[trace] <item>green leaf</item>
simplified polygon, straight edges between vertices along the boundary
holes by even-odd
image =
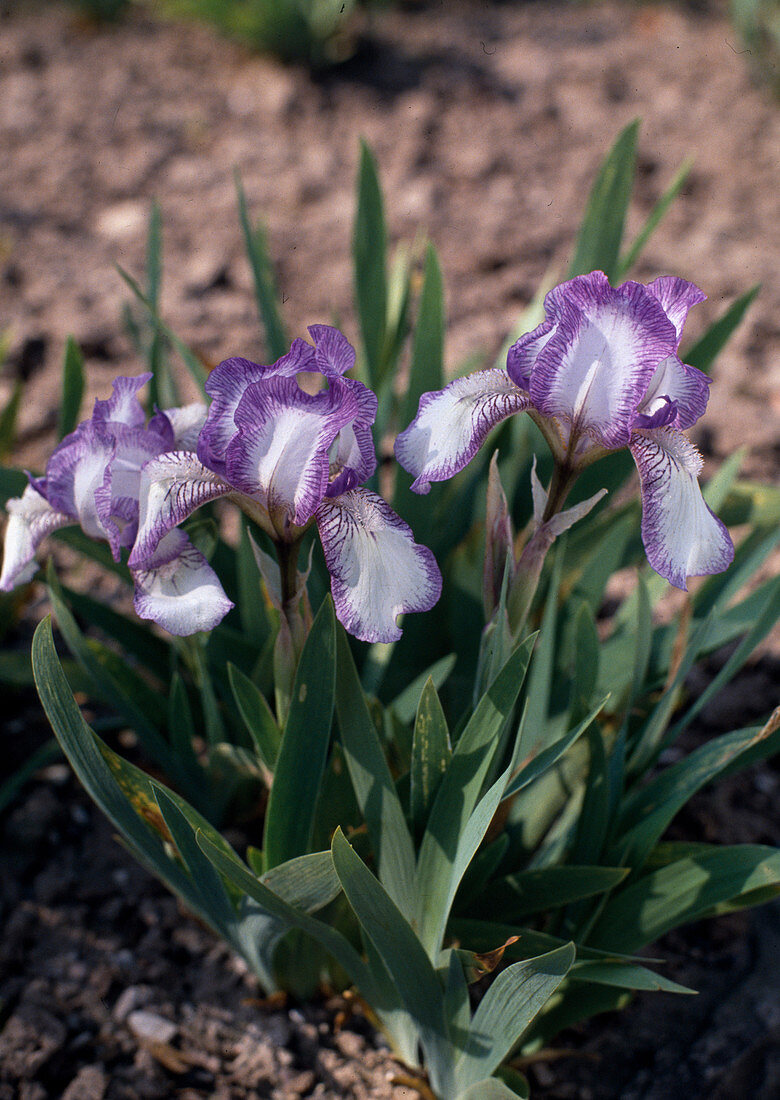
[[[252,681],[232,663],[227,664],[228,679],[238,710],[251,737],[259,759],[268,772],[273,774],[276,766],[282,735],[265,697]]]
[[[60,758],[62,754],[57,740],[51,739],[45,743],[28,757],[21,766],[0,784],[0,814],[14,801],[19,792],[29,780],[40,770]]]
[[[641,867],[671,821],[695,793],[717,777],[743,755],[767,741],[778,725],[771,721],[764,726],[734,732],[717,738],[701,746],[686,758],[667,768],[646,786],[635,792],[625,801],[620,826],[622,836],[616,841],[615,850],[620,852],[623,862],[635,868]]]
[[[160,674],[164,676],[170,661],[171,646],[153,633],[145,623],[121,614],[108,605],[84,593],[62,586],[62,592],[75,612],[93,627],[97,627],[121,646],[123,651],[137,660],[154,675],[156,683],[161,685]]]
[[[5,505],[10,498],[14,497],[21,496],[25,488],[28,483],[28,479],[24,471],[4,468],[0,468],[0,504]]]
[[[657,939],[671,929],[699,918],[723,902],[734,902],[760,889],[764,901],[767,888],[780,894],[780,850],[760,845],[736,845],[687,857],[644,876],[611,897],[589,937],[589,945],[611,951],[632,952]]]
[[[129,686],[118,681],[116,677],[117,667],[109,668],[106,662],[100,659],[94,647],[89,645],[64,601],[61,589],[53,570],[49,569],[49,594],[60,631],[73,656],[91,679],[97,694],[106,702],[124,716],[135,732],[144,748],[169,776],[177,775],[176,761],[168,745],[158,730],[151,722],[135,696],[134,685]],[[159,714],[159,702],[155,707]]]
[[[574,257],[568,272],[569,278],[598,269],[603,270],[612,282],[619,273],[619,256],[626,214],[633,186],[639,120],[635,120],[622,131],[604,162],[591,192],[580,232]]]
[[[531,751],[546,747],[545,741],[547,736],[551,686],[555,667],[556,643],[556,623],[566,535],[562,537],[553,553],[553,566],[546,596],[538,642],[529,678],[525,699],[525,728],[532,738]]]
[[[235,854],[229,854],[204,832],[198,832],[197,843],[215,867],[240,891],[255,902],[264,912],[282,922],[288,927],[300,929],[321,944],[337,961],[370,1003],[374,1003],[372,996],[374,985],[370,971],[358,953],[340,932],[283,899],[251,873]]]
[[[695,990],[677,983],[640,965],[628,963],[622,960],[599,961],[595,960],[577,960],[569,976],[572,981],[585,982],[635,990],[669,992],[681,994],[696,994]]]
[[[595,896],[615,887],[629,874],[629,868],[593,866],[558,866],[527,870],[508,875],[489,884],[476,904],[472,907],[473,915],[514,924],[533,914],[555,909],[581,899]]]
[[[201,908],[209,915],[211,923],[230,941],[236,918],[234,907],[219,875],[196,843],[195,829],[186,818],[179,807],[162,786],[152,782],[152,789],[161,814],[201,902]]]
[[[571,859],[576,863],[599,862],[607,832],[610,802],[606,752],[603,735],[598,726],[591,726],[587,732],[589,752],[589,768]]]
[[[115,561],[107,544],[93,539],[83,532],[80,527],[74,526],[60,529],[52,533],[52,537],[58,541],[68,546],[87,559],[95,562],[129,586],[132,582],[129,571],[124,563]]]
[[[429,244],[426,254],[423,283],[413,339],[409,377],[401,419],[403,425],[408,424],[416,415],[420,397],[424,392],[438,390],[444,386],[444,329],[445,323],[443,281],[440,266],[435,248]]]
[[[575,959],[575,946],[571,943],[541,956],[512,964],[497,976],[482,999],[473,1017],[467,1047],[456,1066],[456,1082],[460,1091],[465,1090],[491,1075],[509,1053],[564,979]]]
[[[387,290],[386,267],[387,236],[381,192],[375,160],[367,144],[361,140],[361,155],[358,182],[358,203],[353,236],[353,250],[355,295],[360,323],[370,386],[376,391],[382,379],[383,370],[382,355],[384,346],[387,309]]]
[[[656,204],[646,220],[644,225],[629,248],[620,260],[615,276],[615,282],[619,281],[625,277],[638,259],[650,238],[674,200],[680,192],[690,173],[693,163],[692,158],[687,158],[678,170],[672,182]]]
[[[274,362],[290,350],[285,327],[278,308],[278,296],[264,228],[259,224],[253,228],[247,206],[246,198],[238,170],[235,170],[235,182],[240,220],[246,252],[252,269],[255,298],[259,315],[264,326],[268,354]]]
[[[360,684],[345,631],[339,625],[337,641],[338,658],[337,671],[336,705],[341,741],[357,801],[367,825],[376,862],[379,878],[391,899],[406,916],[411,916],[415,906],[414,877],[415,858],[413,844],[388,766]]]
[[[514,1091],[497,1077],[490,1077],[473,1084],[458,1094],[456,1100],[523,1100],[531,1094],[527,1093],[522,1094]]]
[[[404,725],[411,723],[415,718],[422,692],[429,678],[438,691],[446,681],[455,665],[457,659],[455,654],[450,654],[438,660],[416,678],[402,691],[395,698],[388,707]]]
[[[13,450],[16,434],[16,424],[23,393],[24,385],[23,380],[19,379],[15,382],[11,397],[8,402],[0,412],[0,459],[6,458]]]
[[[171,343],[178,353],[198,387],[201,393],[205,394],[204,385],[209,373],[201,360],[176,334],[173,330],[162,321],[154,305],[141,289],[137,281],[120,266],[116,265],[120,276],[138,300],[143,304],[157,328]]]
[[[423,690],[418,707],[414,731],[411,768],[410,801],[411,820],[415,830],[423,830],[443,776],[449,765],[452,754],[447,723],[433,681],[429,678]]]
[[[334,836],[332,850],[334,864],[346,896],[362,927],[390,973],[403,1004],[417,1026],[434,1090],[445,1095],[451,1094],[449,1089],[442,1089],[450,1075],[452,1054],[445,1021],[443,992],[434,969],[413,929],[382,887],[353,850],[339,829]]]
[[[32,642],[32,660],[36,685],[43,707],[64,752],[85,789],[118,830],[139,860],[184,900],[188,907],[209,925],[213,922],[203,907],[200,896],[186,873],[165,849],[164,841],[168,835],[155,800],[151,782],[145,774],[116,755],[96,736],[83,719],[62,671],[53,643],[50,616],[38,625]]]
[[[418,923],[420,939],[432,958],[438,953],[451,901],[465,867],[459,867],[459,841],[476,806],[494,754],[495,746],[505,724],[511,717],[526,674],[535,639],[532,635],[516,649],[479,703],[457,743],[450,765],[441,782],[420,848],[417,871]]]
[[[717,321],[713,323],[701,338],[683,354],[684,362],[707,373],[718,355],[740,323],[749,307],[760,290],[760,284],[757,284],[735,301]]]
[[[504,794],[504,799],[511,797],[548,771],[578,739],[588,728],[604,707],[608,698],[604,698],[590,713],[583,721],[546,749],[531,758],[529,762],[524,765],[516,777],[509,783]]]
[[[270,868],[307,852],[314,823],[317,799],[327,756],[335,696],[336,648],[335,618],[332,601],[328,596],[315,619],[301,655],[294,684],[291,703],[278,757],[266,815],[264,845],[266,865]]]
[[[262,875],[262,883],[291,905],[301,908],[308,912],[315,912],[331,902],[342,891],[330,851],[305,854],[297,857],[267,871]]]
[[[720,689],[731,681],[753,652],[774,627],[780,617],[780,576],[774,585],[767,594],[765,605],[758,615],[755,622],[726,663],[673,728],[668,735],[668,740],[673,742]]]

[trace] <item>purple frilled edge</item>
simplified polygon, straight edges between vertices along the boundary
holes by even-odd
[[[613,289],[603,272],[596,271],[556,286],[545,298],[545,319],[537,328],[521,337],[508,351],[507,370],[489,369],[454,381],[440,391],[423,394],[416,418],[395,442],[397,461],[414,476],[413,491],[427,493],[432,482],[450,478],[472,459],[492,428],[515,412],[530,411],[544,430],[558,460],[576,469],[613,450],[628,446],[638,468],[642,501],[642,537],[650,565],[675,586],[686,589],[688,576],[725,571],[733,558],[733,545],[726,529],[704,502],[697,479],[703,461],[693,444],[681,433],[699,419],[707,407],[710,380],[699,370],[682,362],[677,352],[688,310],[706,297],[694,284],[668,275],[646,285],[630,282]]]

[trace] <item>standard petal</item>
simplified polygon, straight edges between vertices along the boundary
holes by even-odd
[[[138,392],[152,377],[151,373],[147,372],[134,377],[121,376],[114,380],[112,396],[106,400],[96,400],[92,418],[94,424],[112,422],[138,428],[145,424],[145,412],[137,396]]]
[[[675,327],[678,345],[681,338],[683,327],[689,311],[691,307],[706,300],[706,296],[696,285],[676,276],[663,276],[646,285],[647,289],[659,302],[670,320]]]
[[[632,436],[630,448],[639,472],[642,498],[642,537],[648,560],[654,569],[676,587],[687,590],[686,577],[723,572],[733,560],[734,548],[726,528],[704,502],[697,479],[702,463],[701,456],[692,443],[676,429],[666,427],[650,431],[637,431]]]
[[[631,428],[641,400],[658,365],[676,350],[675,330],[656,299],[637,283],[627,283],[616,289],[611,288],[604,278],[597,280],[588,275],[556,288],[560,317],[556,331],[538,355],[530,383],[530,393],[534,406],[545,415],[568,421],[577,435],[588,435],[605,448],[618,448],[628,444]]]
[[[473,458],[492,428],[507,417],[529,407],[529,397],[516,386],[505,371],[496,368],[472,374],[449,383],[443,390],[422,394],[415,420],[395,439],[395,454],[399,463],[416,478],[411,487],[417,493],[428,493],[431,482],[445,480],[453,476]]]
[[[106,513],[106,499],[110,504],[110,465],[116,453],[116,441],[114,435],[103,426],[86,422],[64,439],[49,459],[46,472],[46,492],[48,500],[55,510],[74,517],[89,537],[109,540],[109,531],[104,520]]]
[[[320,324],[307,327],[315,346],[315,353],[314,368],[327,377],[340,377],[354,367],[356,358],[355,350],[343,334],[336,327]]]
[[[534,330],[521,336],[510,348],[507,355],[507,371],[510,377],[520,389],[529,391],[531,376],[537,357],[552,336],[557,326],[557,321],[549,319],[543,322]]]
[[[9,591],[31,579],[37,568],[34,558],[37,548],[45,537],[54,530],[75,522],[73,517],[55,510],[32,485],[27,485],[21,498],[9,499],[6,504],[8,519],[5,535],[2,572],[0,576],[0,590]]]
[[[103,482],[95,491],[95,504],[97,515],[105,530],[114,556],[118,561],[120,547],[131,547],[136,537],[139,506],[141,471],[144,464],[160,453],[162,436],[155,431],[133,428],[120,424],[111,424],[110,434],[115,444],[114,453],[107,467]]]
[[[683,363],[675,356],[670,356],[659,365],[651,379],[641,403],[633,428],[650,428],[669,424],[680,429],[685,429],[693,425],[704,413],[709,397],[710,379],[698,369]],[[671,405],[671,412],[667,411]]]
[[[153,556],[162,538],[202,505],[232,491],[230,485],[203,465],[194,454],[183,450],[164,454],[152,459],[143,467],[139,493],[139,515],[138,532],[129,560],[130,568],[141,568]]]
[[[326,496],[336,496],[364,482],[373,474],[376,467],[376,455],[371,426],[376,418],[378,403],[376,395],[359,381],[346,378],[341,383],[349,388],[356,400],[358,410],[353,420],[341,429],[329,455],[329,483]]]
[[[337,616],[349,632],[359,639],[370,642],[389,642],[399,639],[402,633],[395,620],[402,613],[429,610],[438,601],[441,591],[441,575],[432,552],[426,547],[416,544],[411,530],[381,497],[365,489],[355,489],[335,499],[323,501],[317,510],[316,517],[326,563],[331,576],[331,587]]]
[[[197,444],[198,455],[203,463],[218,473],[225,474],[225,453],[228,445],[237,432],[234,416],[237,406],[249,386],[259,381],[276,377],[293,378],[298,372],[315,370],[315,349],[306,341],[298,338],[293,341],[290,351],[273,364],[265,366],[240,357],[234,357],[223,361],[213,370],[206,381],[205,388],[212,401]]]
[[[134,607],[140,618],[154,621],[172,634],[182,636],[213,629],[234,605],[225,594],[218,578],[203,555],[196,549],[184,533],[173,529],[160,541],[152,558],[141,568],[132,571],[135,585]]]
[[[171,426],[172,434],[171,444],[165,450],[180,450],[195,451],[197,447],[198,437],[205,423],[209,407],[199,401],[185,406],[166,409],[163,414]]]
[[[353,420],[358,411],[357,401],[350,388],[333,378],[329,388],[313,395],[303,392],[294,379],[274,378],[248,387],[235,413],[235,421],[239,431],[227,449],[227,476],[233,486],[262,503],[279,528],[291,522],[301,526],[309,520],[326,493],[329,471],[328,452],[340,430]]]

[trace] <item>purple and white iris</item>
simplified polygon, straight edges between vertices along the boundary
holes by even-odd
[[[527,410],[545,435],[559,467],[572,474],[611,451],[628,446],[639,470],[642,504],[642,538],[651,567],[677,587],[685,589],[687,576],[723,572],[733,559],[733,545],[724,526],[705,505],[697,480],[702,464],[701,455],[681,431],[692,426],[706,410],[710,380],[697,369],[683,363],[677,353],[688,309],[705,298],[697,286],[670,275],[645,285],[630,281],[613,290],[603,272],[597,271],[556,286],[545,298],[545,320],[533,331],[521,337],[508,351],[507,370],[491,369],[455,380],[441,391],[423,394],[416,418],[396,441],[395,452],[399,463],[416,477],[411,488],[421,494],[429,491],[431,482],[449,479],[472,459],[493,427],[510,415]]]
[[[96,401],[92,417],[63,439],[50,458],[43,478],[32,478],[21,497],[7,501],[9,519],[6,531],[0,590],[8,591],[30,579],[36,571],[35,552],[45,536],[57,529],[77,523],[92,538],[108,542],[115,560],[120,560],[121,550],[133,546],[138,526],[141,467],[159,453],[193,446],[206,415],[206,405],[197,404],[156,413],[147,426],[137,392],[151,377],[150,373],[133,378],[121,377],[114,381],[112,397]],[[188,632],[211,629],[232,607],[211,567],[183,532],[176,531],[160,544],[142,569],[132,571],[135,588],[135,608],[144,617],[154,619],[173,633],[181,633],[180,599],[184,593],[198,611],[187,620]]]
[[[239,358],[226,359],[213,371],[205,385],[212,402],[197,442],[197,453],[177,451],[157,455],[144,465],[141,478],[139,530],[128,564],[144,571],[179,524],[206,501],[228,496],[254,518],[277,544],[296,545],[313,521],[318,526],[338,618],[351,633],[362,640],[389,642],[401,636],[396,620],[399,613],[429,610],[439,598],[442,580],[432,552],[414,542],[411,530],[379,496],[360,486],[375,472],[376,460],[371,428],[377,412],[377,397],[361,383],[344,376],[355,364],[355,352],[337,329],[319,324],[309,329],[314,345],[297,338],[288,353],[268,367]],[[312,394],[301,388],[296,377],[303,371],[318,376],[322,388]]]

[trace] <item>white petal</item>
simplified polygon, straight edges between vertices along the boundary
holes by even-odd
[[[197,447],[198,436],[205,422],[208,410],[207,406],[199,401],[185,406],[163,410],[170,423],[174,434],[173,449],[195,451]]]
[[[441,575],[431,551],[415,543],[410,529],[381,497],[365,489],[355,489],[331,500],[324,500],[317,509],[316,517],[331,582],[336,614],[347,630],[361,640],[372,642],[389,642],[399,639],[402,633],[395,620],[401,613],[428,610],[437,602],[441,591]]]
[[[666,427],[634,432],[629,446],[639,471],[642,497],[642,536],[649,563],[654,569],[678,588],[687,589],[686,577],[723,572],[733,560],[734,549],[726,528],[713,514],[704,502],[697,479],[702,463],[700,454],[689,440],[678,430]]]
[[[144,565],[154,553],[162,538],[204,503],[232,492],[231,486],[203,465],[194,453],[183,451],[164,453],[148,462],[142,469],[139,496],[139,519],[138,534],[128,562],[131,568]]]
[[[395,453],[400,464],[416,477],[411,487],[417,493],[428,493],[432,481],[447,480],[460,470],[473,458],[492,428],[508,416],[526,409],[529,404],[528,394],[520,390],[502,369],[491,369],[453,380],[443,390],[422,394],[415,420],[396,438]]]
[[[14,498],[7,501],[8,522],[5,535],[2,573],[0,575],[0,590],[9,591],[31,579],[37,568],[34,558],[37,547],[50,532],[74,522],[72,517],[56,511],[32,486],[27,485],[21,498]]]
[[[135,587],[134,607],[139,617],[156,622],[171,634],[182,636],[213,629],[234,605],[226,596],[218,578],[204,557],[192,544],[183,532],[173,529],[160,541],[153,556],[142,569],[132,570]]]

